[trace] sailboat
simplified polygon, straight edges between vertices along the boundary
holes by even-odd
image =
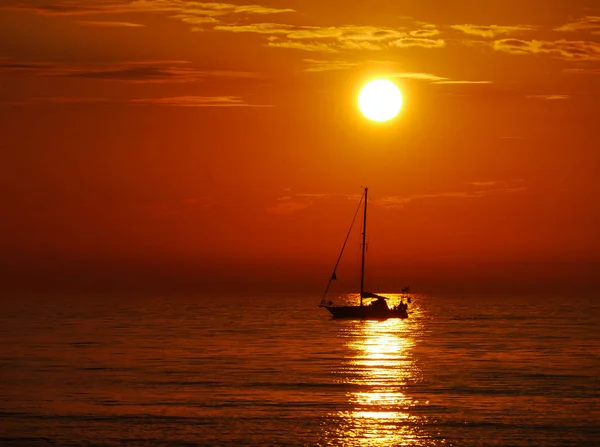
[[[319,306],[325,308],[332,314],[333,318],[358,319],[377,319],[400,318],[408,318],[408,303],[410,303],[410,295],[407,296],[407,302],[402,298],[401,302],[396,306],[389,308],[387,301],[388,298],[374,293],[364,291],[365,263],[367,220],[367,206],[368,188],[364,187],[364,191],[353,219],[339,256],[330,279]],[[336,271],[342,256],[345,247],[361,207],[363,204],[363,227],[361,249],[361,266],[360,299],[359,305],[336,305],[331,301],[326,301],[326,296],[332,281],[336,280]],[[406,287],[401,292],[408,294],[410,288]],[[369,302],[365,304],[366,300],[370,300]]]

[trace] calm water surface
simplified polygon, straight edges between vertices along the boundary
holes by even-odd
[[[367,321],[334,321],[316,305],[318,297],[292,295],[266,296],[202,296],[181,298],[75,297],[27,299],[5,298],[0,306],[0,445],[12,446],[79,445],[132,446],[598,446],[600,441],[600,300],[575,297],[475,297],[423,296],[414,298],[409,320]]]

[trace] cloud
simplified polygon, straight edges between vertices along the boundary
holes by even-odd
[[[452,25],[451,28],[461,31],[466,34],[479,36],[488,38],[492,38],[503,35],[513,34],[535,30],[539,27],[528,25],[481,25],[466,24],[462,25]]]
[[[566,32],[587,31],[591,31],[595,34],[600,31],[600,16],[586,16],[574,22],[571,22],[554,29],[555,31]]]
[[[203,31],[207,29],[203,26],[207,24],[212,24],[219,23],[219,21],[213,17],[209,16],[200,16],[184,14],[178,14],[170,17],[175,18],[180,20],[185,23],[195,25],[203,25],[201,26],[196,26],[191,29],[193,31]]]
[[[477,181],[467,183],[468,189],[464,191],[439,193],[417,194],[390,196],[374,199],[373,204],[387,208],[400,208],[409,203],[416,200],[436,199],[440,198],[459,199],[473,199],[502,194],[513,194],[523,192],[527,190],[524,186],[525,181],[522,179]],[[275,204],[267,208],[267,213],[280,215],[291,214],[297,211],[304,210],[322,200],[341,199],[354,201],[358,202],[362,195],[358,194],[349,195],[345,194],[308,193],[300,194],[293,194],[287,189],[286,195],[277,199]]]
[[[309,66],[303,70],[309,72],[320,72],[353,69],[365,65],[369,65],[380,64],[389,66],[398,65],[395,61],[369,61],[367,60],[359,62],[340,59],[331,60],[303,59]],[[436,84],[491,84],[493,81],[481,80],[453,80],[449,78],[430,73],[416,72],[394,72],[386,75],[386,77],[394,79],[408,79],[420,81],[429,82]]]
[[[45,62],[24,62],[8,60],[4,62],[0,59],[0,75],[5,74],[28,72],[32,72],[34,73],[54,69],[56,66],[56,64]]]
[[[434,37],[440,35],[440,31],[436,29],[417,29],[419,30],[414,30],[408,32],[411,37],[423,38]]]
[[[281,48],[296,49],[306,51],[315,52],[332,53],[336,53],[339,51],[329,45],[320,43],[310,43],[287,41],[270,41],[267,45],[271,47]]]
[[[296,26],[286,24],[264,23],[236,25],[218,25],[213,28],[216,30],[237,33],[252,33],[268,35],[268,46],[283,48],[289,48],[315,52],[324,52],[333,53],[345,50],[361,50],[374,51],[392,48],[408,48],[412,47],[435,48],[440,48],[446,45],[445,40],[428,38],[424,36],[433,36],[438,34],[435,29],[415,30],[411,30],[405,27],[391,28],[361,25],[348,25],[333,27]]]
[[[496,51],[501,51],[513,54],[545,54],[561,58],[567,60],[577,60],[600,61],[600,42],[586,41],[569,41],[565,40],[553,41],[524,40],[512,39],[504,39],[493,42],[493,46]]]
[[[314,202],[310,200],[296,200],[290,196],[286,196],[276,199],[277,203],[273,205],[266,208],[266,213],[274,215],[284,215],[291,214],[297,211],[303,210],[311,206]]]
[[[394,73],[391,77],[397,78],[408,79],[412,79],[432,82],[434,84],[491,84],[493,81],[481,80],[454,80],[444,77],[428,73],[410,72],[404,73]]]
[[[188,96],[168,97],[156,98],[134,99],[128,101],[135,104],[146,105],[172,106],[177,107],[273,107],[270,105],[248,104],[242,97],[236,96],[228,95],[226,96]]]
[[[364,25],[348,25],[328,27],[308,26],[295,26],[287,24],[263,23],[244,23],[242,15],[262,16],[296,12],[290,8],[280,8],[258,5],[239,5],[227,3],[188,1],[184,0],[140,0],[130,1],[120,0],[94,1],[64,1],[56,4],[44,6],[13,2],[0,6],[0,9],[7,9],[32,12],[49,16],[78,16],[110,14],[143,13],[161,13],[171,18],[193,25],[192,31],[214,30],[223,32],[264,34],[268,37],[267,47],[289,48],[307,51],[333,53],[346,50],[359,50],[374,51],[392,48],[440,48],[446,45],[445,40],[434,38],[441,33],[432,23],[418,22],[411,18],[402,18],[408,24],[394,28]],[[125,22],[80,21],[88,26],[127,26]]]
[[[345,26],[322,28],[318,27],[305,27],[304,29],[295,31],[287,34],[287,38],[300,40],[313,39],[334,39],[342,43],[354,42],[358,43],[363,42],[389,42],[407,36],[406,32],[401,30],[390,28],[372,26],[356,25],[345,25]]]
[[[274,14],[295,12],[295,10],[287,8],[283,9],[274,8],[270,8],[257,5],[236,6],[232,5],[234,6],[233,11],[235,13],[259,14],[261,15]]]
[[[178,19],[186,23],[195,24],[201,24],[218,22],[217,18],[230,16],[249,15],[266,15],[295,12],[289,8],[275,8],[258,5],[238,5],[227,3],[190,1],[182,0],[140,0],[128,1],[124,0],[86,1],[68,0],[51,5],[28,5],[24,3],[9,0],[7,4],[3,4],[0,9],[29,12],[49,16],[75,16],[134,13],[163,13],[172,18]]]
[[[171,97],[149,98],[141,98],[125,100],[110,100],[105,98],[95,97],[33,97],[21,100],[7,101],[0,101],[0,105],[19,106],[32,106],[49,104],[60,105],[93,103],[118,104],[154,105],[159,106],[186,107],[272,107],[271,105],[257,104],[252,104],[245,101],[242,97],[229,95],[221,96],[185,96]]]
[[[62,76],[74,78],[80,78],[95,79],[130,82],[161,82],[174,80],[176,78],[189,80],[188,76],[184,76],[191,73],[185,69],[171,70],[159,67],[129,67],[131,68],[111,69],[104,69],[98,70],[90,69],[79,71],[72,71],[62,74]]]
[[[178,19],[186,23],[195,25],[216,24],[221,22],[216,17],[222,20],[226,16],[240,14],[252,14],[259,15],[276,14],[290,12],[295,12],[291,9],[282,9],[268,8],[256,5],[238,6],[226,4],[198,3],[198,5],[204,5],[203,7],[208,9],[199,10],[197,9],[184,9],[169,17]],[[207,28],[195,27],[191,31],[202,31]],[[252,27],[251,24],[246,26]]]
[[[502,180],[480,181],[476,181],[468,182],[467,184],[474,187],[481,188],[508,188],[512,185],[513,186],[518,184],[522,184],[526,181],[523,179],[512,179],[510,180]]]
[[[214,30],[219,31],[224,31],[236,33],[253,33],[273,35],[276,34],[287,34],[296,28],[292,25],[269,23],[255,23],[257,24],[239,25],[218,25],[214,27]]]
[[[128,11],[128,9],[121,4],[114,2],[107,2],[103,5],[99,3],[84,5],[80,2],[74,1],[65,1],[54,4],[45,5],[27,4],[23,2],[9,1],[0,6],[0,9],[7,10],[29,12],[35,13],[40,15],[53,16],[72,16],[98,14],[108,14]]]
[[[316,203],[323,200],[340,199],[358,201],[362,195],[355,195],[328,193],[307,193],[291,194],[291,190],[285,189],[286,195],[281,197],[277,198],[275,204],[266,208],[267,213],[275,215],[282,215],[291,214],[297,211],[305,210]]]
[[[304,59],[304,61],[310,65],[303,71],[310,72],[316,72],[331,71],[348,69],[357,67],[361,63],[341,60],[326,60]]]
[[[492,81],[482,80],[442,80],[440,81],[435,81],[434,84],[458,85],[471,84],[490,84],[494,83]]]
[[[504,181],[473,181],[475,182],[470,182],[467,184],[477,187],[495,187],[499,186],[506,187],[506,182]]]
[[[415,47],[432,48],[441,48],[446,46],[446,42],[441,39],[433,39],[415,38],[410,37],[406,38],[402,38],[394,41],[391,44],[392,47],[405,48]]]
[[[426,81],[434,82],[447,80],[448,78],[443,77],[428,73],[412,72],[403,72],[399,73],[395,73],[390,76],[394,78],[410,79]]]
[[[600,75],[600,68],[570,68],[562,70],[565,73],[575,74],[590,75]]]
[[[528,100],[529,99],[550,100],[561,100],[570,99],[571,95],[561,94],[546,94],[544,95],[527,95]]]
[[[518,186],[524,182],[520,180],[503,181],[470,182],[471,189],[467,191],[423,194],[416,194],[400,196],[390,196],[379,199],[376,203],[381,206],[388,208],[400,208],[409,203],[416,200],[421,200],[442,198],[459,199],[468,199],[481,198],[493,195],[502,194],[512,194],[526,191],[526,187]]]
[[[323,200],[321,199],[332,199],[336,198],[338,199],[342,198],[348,200],[356,200],[360,199],[361,195],[353,194],[354,195],[335,193],[299,193],[294,196],[298,197]]]
[[[0,101],[0,105],[26,106],[33,105],[56,104],[54,105],[65,104],[74,104],[97,103],[105,103],[109,101],[105,98],[95,97],[63,97],[43,96],[41,97],[33,97],[21,100],[9,101]]]
[[[123,62],[110,65],[73,65],[42,62],[26,62],[0,61],[0,76],[15,74],[21,75],[25,73],[41,77],[62,77],[132,83],[180,83],[199,82],[208,78],[239,79],[259,78],[258,74],[247,72],[240,72],[224,70],[203,70],[191,67],[187,61],[145,61]]]
[[[325,42],[309,42],[278,39],[271,39],[268,45],[272,47],[289,48],[315,52],[337,53],[344,50],[348,51],[352,50],[359,51],[379,51],[391,48],[412,48],[416,47],[427,48],[443,48],[446,44],[444,40],[440,40],[409,38],[403,38],[390,41],[379,41],[381,40],[370,41],[366,39],[362,40],[351,40],[329,39]]]
[[[121,22],[99,21],[77,21],[74,23],[84,26],[97,27],[120,28],[131,28],[146,27],[142,24],[133,23],[129,22]]]

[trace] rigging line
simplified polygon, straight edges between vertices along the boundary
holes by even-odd
[[[331,284],[335,277],[337,268],[339,264],[344,251],[346,245],[349,238],[357,216],[360,210],[361,206],[365,193],[363,192],[356,211],[353,218],[352,222],[347,234],[340,253],[329,281],[327,286],[323,295],[322,301],[324,301],[327,293]]]

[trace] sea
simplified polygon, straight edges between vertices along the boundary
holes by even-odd
[[[84,294],[64,296],[4,297],[0,305],[0,446],[38,446],[466,446],[600,446],[600,298],[563,295],[412,295],[408,320],[356,321],[332,320],[326,310],[316,307],[320,298],[306,294],[245,294],[177,296],[93,296]]]

